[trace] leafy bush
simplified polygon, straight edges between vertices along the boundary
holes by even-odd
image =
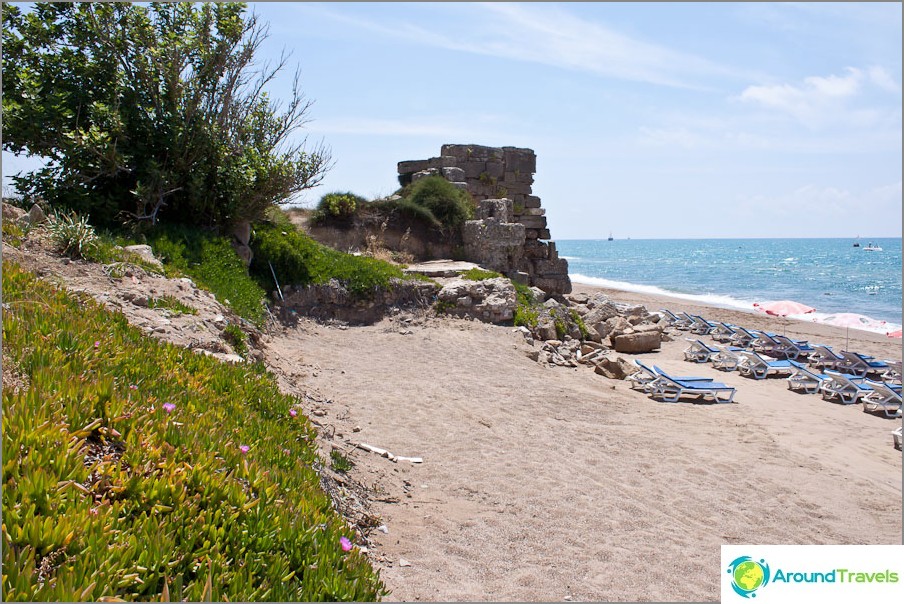
[[[259,326],[264,322],[266,293],[255,280],[250,277],[244,264],[238,256],[227,238],[210,232],[187,226],[162,225],[149,233],[147,238],[155,253],[170,269],[171,275],[177,271],[191,277],[198,285],[211,291],[220,302],[229,306],[240,316]]]
[[[540,302],[535,300],[532,292],[528,285],[512,281],[516,291],[516,308],[514,312],[514,326],[524,326],[533,329],[537,327],[539,320],[539,314]]]
[[[371,601],[386,593],[378,575],[357,550],[343,551],[341,537],[355,541],[355,534],[336,513],[320,486],[314,429],[306,418],[290,414],[299,401],[280,392],[274,378],[260,365],[231,365],[142,335],[122,314],[108,312],[92,301],[60,292],[10,263],[3,262],[3,360],[17,368],[29,384],[18,392],[3,388],[3,464],[2,589],[5,600],[64,601],[115,599],[145,601]]]
[[[286,63],[262,64],[256,55],[268,34],[266,26],[241,3],[38,3],[28,9],[6,4],[2,12],[3,62],[3,150],[54,158],[47,166],[12,178],[16,188],[28,202],[41,197],[57,208],[92,214],[98,223],[112,226],[128,218],[145,222],[187,222],[205,226],[259,219],[266,208],[290,200],[296,193],[317,185],[331,166],[330,149],[305,144],[295,133],[304,126],[311,106],[296,82],[278,101],[266,93],[267,85]]]
[[[318,204],[316,213],[314,217],[316,221],[320,222],[328,220],[333,220],[343,222],[349,221],[359,207],[368,200],[349,192],[342,193],[336,192],[325,194],[321,199]]]
[[[355,465],[348,458],[348,457],[337,450],[332,450],[330,454],[332,469],[340,473],[346,473]]]
[[[270,263],[281,284],[303,285],[327,283],[331,279],[336,279],[358,298],[366,298],[378,291],[389,287],[391,278],[405,278],[400,268],[389,263],[371,258],[343,253],[324,246],[296,230],[284,231],[269,225],[257,225],[252,238],[251,245],[254,255],[251,269],[256,278],[268,287],[274,287]]]
[[[441,176],[432,176],[419,180],[411,185],[407,198],[410,202],[428,209],[444,227],[456,228],[473,216],[474,204],[468,193],[456,187]]]
[[[381,200],[369,203],[367,207],[374,209],[387,215],[397,214],[408,219],[420,222],[429,227],[439,229],[444,225],[439,221],[432,211],[407,199],[399,199],[397,200]]]

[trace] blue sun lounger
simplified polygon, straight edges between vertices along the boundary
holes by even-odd
[[[824,400],[830,400],[836,398],[843,404],[854,404],[873,391],[871,387],[865,383],[863,378],[853,376],[840,373],[836,371],[826,370],[826,374],[830,377],[819,386]]]
[[[789,360],[769,360],[764,358],[755,352],[745,351],[739,351],[740,361],[738,365],[738,370],[742,375],[759,380],[774,374],[790,374],[794,372],[795,368]]]
[[[805,358],[815,350],[807,341],[801,340],[793,340],[787,336],[777,335],[771,338],[781,346],[776,352],[790,360],[796,360],[799,358]]]
[[[718,403],[731,403],[736,393],[736,389],[723,383],[679,380],[669,375],[658,367],[654,366],[654,371],[659,374],[659,378],[654,382],[650,389],[651,398],[662,400],[664,402],[677,402],[681,397],[691,396]]]
[[[865,384],[873,390],[861,398],[864,413],[875,413],[882,412],[885,416],[890,418],[901,417],[902,413],[902,395],[900,386],[888,384],[883,382],[874,382],[870,380],[866,380]]]
[[[791,360],[790,363],[794,367],[793,372],[787,379],[788,383],[788,388],[793,391],[802,391],[810,394],[814,394],[819,392],[821,384],[831,378],[828,375],[810,370],[807,366],[799,362]]]
[[[881,373],[887,371],[889,368],[888,364],[883,361],[875,361],[874,357],[854,352],[846,351],[841,351],[842,361],[836,364],[836,369],[852,374],[858,377],[864,377],[870,373]]]
[[[686,361],[700,363],[704,363],[709,361],[712,355],[718,353],[721,349],[713,347],[698,339],[684,338],[691,344],[684,351],[684,357]]]
[[[639,371],[625,378],[627,380],[631,382],[632,389],[643,390],[649,390],[652,383],[656,381],[661,375],[655,370],[650,368],[640,361],[635,359],[634,362],[639,369]],[[691,382],[714,382],[712,378],[693,376],[683,376],[674,378],[680,381]]]

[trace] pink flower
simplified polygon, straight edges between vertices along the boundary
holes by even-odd
[[[289,414],[292,418],[295,418],[297,415],[297,410],[293,408],[294,409],[290,409]]]
[[[176,405],[172,403],[164,403],[162,406],[164,410],[167,414],[171,413],[176,409]]]
[[[242,454],[247,454],[250,449],[251,448],[247,445],[241,445],[239,448]]]
[[[340,544],[343,551],[350,551],[352,548],[352,544],[349,539],[345,538],[347,537],[342,536],[341,538],[340,536]]]
[[[96,349],[100,347],[100,343],[99,341],[95,341],[94,344],[94,348]]]
[[[135,384],[130,384],[129,389],[137,391],[138,390],[138,386]]]

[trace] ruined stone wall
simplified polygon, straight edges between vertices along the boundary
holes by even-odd
[[[463,232],[467,259],[537,287],[549,294],[565,294],[571,291],[567,260],[559,258],[548,227],[546,216],[539,197],[532,194],[533,175],[536,171],[536,155],[531,149],[510,147],[499,148],[474,145],[447,144],[442,146],[440,156],[424,160],[404,161],[398,164],[399,182],[403,186],[429,175],[441,175],[456,186],[469,192],[478,204],[477,220],[466,223]],[[520,240],[522,229],[524,240]]]

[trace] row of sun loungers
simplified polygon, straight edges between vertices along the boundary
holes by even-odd
[[[678,315],[663,309],[672,325],[696,335],[709,335],[722,345],[712,345],[698,338],[686,338],[690,345],[684,350],[685,360],[696,363],[712,363],[713,367],[728,371],[738,371],[741,375],[759,380],[774,376],[787,379],[789,389],[804,393],[820,393],[825,400],[833,400],[843,404],[862,403],[864,411],[892,417],[901,417],[901,361],[882,361],[870,356],[851,351],[834,352],[830,347],[771,333],[751,330],[731,324],[708,321],[701,316],[682,313]],[[642,387],[660,400],[672,400],[697,393],[707,399],[730,403],[734,395],[733,388],[704,378],[684,377],[664,378],[638,362],[640,369],[637,376],[645,375]]]
[[[647,392],[652,398],[666,402],[676,402],[680,399],[689,396],[716,403],[731,403],[736,393],[736,388],[715,381],[711,378],[692,376],[671,376],[655,365],[652,369],[636,359],[635,363],[639,368],[638,372],[626,378],[632,382],[632,388]]]

